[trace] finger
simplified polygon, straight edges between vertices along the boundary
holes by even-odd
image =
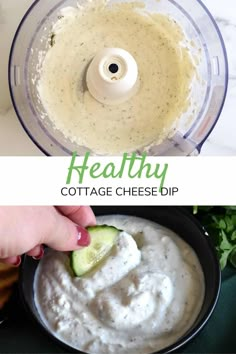
[[[57,208],[60,212],[71,220],[75,223],[80,225],[84,227],[96,225],[96,219],[94,214],[92,210],[89,206],[58,206]]]
[[[3,259],[0,260],[1,263],[3,263],[11,265],[17,267],[19,267],[21,263],[21,257],[19,256],[13,256],[15,257],[10,257]]]
[[[39,259],[43,258],[44,253],[44,249],[42,245],[38,245],[28,252],[27,251],[27,255],[32,257],[37,260],[41,260]]]
[[[82,247],[87,247],[90,243],[90,237],[88,231],[82,227],[77,225],[69,219],[57,212],[55,217],[53,225],[51,225],[52,229],[47,234],[44,239],[43,243],[56,250],[61,251],[70,251],[78,249]]]

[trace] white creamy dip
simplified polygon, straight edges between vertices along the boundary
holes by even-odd
[[[109,0],[98,0],[94,1],[86,1],[79,8],[65,8],[60,15],[52,30],[51,45],[44,58],[37,87],[40,99],[54,127],[63,133],[67,139],[98,154],[119,154],[149,147],[153,145],[162,143],[168,136],[172,136],[180,118],[187,110],[190,104],[190,87],[196,70],[188,46],[188,42],[179,24],[168,16],[158,13],[148,12],[145,6],[145,2],[121,3],[111,5]],[[86,75],[88,67],[95,55],[105,48],[121,48],[129,52],[137,62],[139,74],[139,89],[136,95],[122,104],[112,105],[100,103],[93,98],[87,89],[86,80]]]
[[[111,256],[104,261],[97,270],[86,276],[79,278],[73,277],[69,264],[69,257],[62,253],[50,251],[41,262],[37,270],[34,284],[35,302],[40,315],[48,328],[62,341],[77,349],[94,354],[122,353],[127,354],[137,353],[144,354],[154,352],[174,343],[178,339],[192,326],[200,311],[204,296],[204,277],[200,264],[194,251],[180,238],[172,231],[148,220],[127,216],[115,216],[98,217],[98,223],[112,225],[123,230],[120,234]]]

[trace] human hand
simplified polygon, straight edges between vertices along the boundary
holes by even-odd
[[[72,251],[89,245],[90,241],[89,233],[84,228],[90,225],[96,225],[96,220],[91,208],[87,206],[73,207],[66,206],[56,207],[48,207],[0,207],[0,262],[6,263],[19,266],[21,262],[21,255],[25,253],[30,256],[39,259],[43,257],[43,244],[60,251]]]

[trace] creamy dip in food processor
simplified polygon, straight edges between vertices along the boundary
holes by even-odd
[[[9,83],[14,106],[23,126],[32,139],[47,155],[67,155],[75,151],[82,156],[87,150],[94,154],[117,155],[127,152],[147,153],[151,155],[182,155],[197,154],[216,123],[222,108],[226,93],[228,76],[226,55],[222,38],[214,21],[204,5],[199,0],[150,0],[143,2],[113,0],[77,1],[73,0],[51,1],[41,0],[35,2],[24,17],[15,36],[11,52],[9,66]]]
[[[138,3],[122,3],[109,6],[104,1],[96,0],[76,9],[65,9],[53,29],[53,41],[43,61],[38,85],[39,95],[51,121],[66,137],[80,145],[86,146],[95,153],[104,154],[119,154],[132,151],[155,144],[160,144],[168,135],[173,134],[173,127],[190,104],[190,84],[195,73],[193,61],[182,31],[178,24],[173,19],[161,14],[141,13],[145,6]],[[129,71],[133,69],[128,67],[128,62],[118,50],[112,47],[124,49],[132,55],[137,64],[139,86],[133,96],[122,102],[116,99],[119,92],[112,97],[107,98],[103,83],[97,80],[94,70],[90,75],[90,80],[95,82],[95,88],[99,95],[91,95],[90,88],[86,83],[86,76],[88,67],[96,54],[104,48],[110,49],[101,57],[95,65],[108,65],[107,85],[111,82],[108,92],[113,90],[124,78],[127,73],[123,73],[118,77],[119,70]],[[122,58],[125,63],[119,62]]]

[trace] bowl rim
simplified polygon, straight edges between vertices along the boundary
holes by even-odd
[[[219,298],[221,286],[221,271],[219,262],[216,253],[215,249],[209,235],[199,221],[187,210],[183,207],[176,207],[160,206],[152,207],[144,206],[144,208],[154,208],[158,210],[158,208],[166,209],[170,212],[173,211],[177,213],[182,214],[183,217],[187,217],[195,226],[205,239],[208,247],[212,255],[214,264],[216,280],[215,279],[214,293],[211,300],[210,304],[205,312],[205,314],[198,324],[193,324],[190,330],[174,343],[164,348],[157,352],[156,351],[149,354],[166,353],[171,353],[177,350],[185,345],[201,332],[200,331],[204,328],[211,316],[217,304]],[[49,336],[54,342],[65,349],[70,352],[74,352],[83,354],[87,353],[70,346],[61,340],[56,336],[45,326],[40,322],[39,318],[31,310],[30,306],[26,300],[24,293],[23,275],[24,271],[25,260],[27,256],[24,256],[20,269],[19,280],[19,284],[18,286],[20,299],[27,313],[37,324],[39,329]],[[118,208],[130,208],[132,210],[141,206],[132,207],[128,206],[115,206]],[[101,208],[109,208],[102,206],[94,207],[96,216],[96,209],[97,211]],[[102,215],[108,215],[108,213],[102,213],[97,216]],[[117,215],[122,214],[120,211]],[[40,261],[34,261],[38,263]],[[148,217],[143,217],[146,219]],[[159,221],[160,225],[162,223]],[[134,215],[135,217],[135,210]]]

